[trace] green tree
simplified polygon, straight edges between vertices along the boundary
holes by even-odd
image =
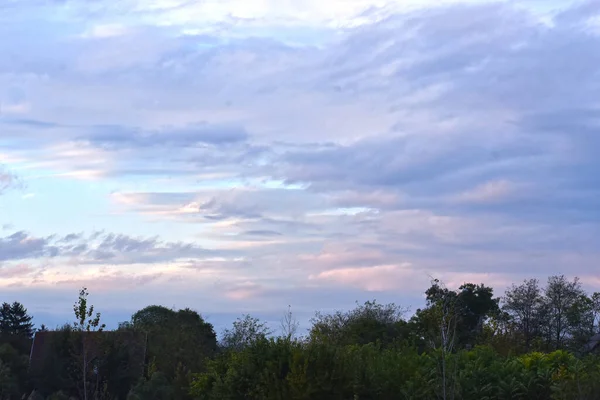
[[[310,339],[318,341],[322,341],[333,344],[340,345],[365,344],[379,342],[383,344],[390,344],[397,340],[405,338],[407,331],[406,322],[403,318],[406,310],[392,303],[383,305],[373,300],[357,306],[352,310],[345,312],[340,311],[330,314],[317,313],[311,321],[313,325],[310,331]]]
[[[92,354],[90,350],[96,347],[97,336],[90,333],[103,331],[106,325],[100,323],[101,314],[98,312],[94,314],[94,305],[88,305],[88,299],[89,293],[85,287],[80,290],[78,301],[74,304],[73,308],[76,320],[73,326],[74,330],[79,333],[79,338],[81,341],[80,352],[77,356],[81,370],[82,394],[83,400],[87,400],[89,396],[88,382],[90,377],[90,373],[97,373],[95,362],[97,361],[97,354]],[[97,386],[94,391],[98,390]]]
[[[513,284],[513,286],[505,292],[503,299],[503,310],[511,316],[524,340],[526,352],[531,348],[532,340],[540,334],[541,324],[541,310],[543,303],[542,293],[537,279],[530,279],[517,286]]]
[[[174,389],[165,375],[159,372],[155,372],[149,379],[143,379],[132,389],[127,397],[127,400],[173,400],[178,399],[175,395]]]
[[[33,335],[34,330],[33,328],[32,317],[27,313],[27,309],[19,302],[14,302],[11,304],[4,302],[0,310],[0,333],[3,335],[14,336],[18,336],[30,339]]]
[[[595,334],[595,321],[594,304],[593,299],[582,293],[575,300],[567,311],[567,322],[570,328],[568,334],[574,348],[579,349],[583,345],[587,343],[590,338]]]
[[[188,308],[176,311],[165,307],[153,305],[138,311],[132,316],[131,327],[147,334],[147,375],[150,380],[155,371],[160,372],[172,387],[178,399],[187,399],[192,372],[200,372],[204,369],[207,358],[212,356],[218,351],[216,335],[212,324],[208,323],[196,312]]]
[[[459,287],[457,297],[457,304],[459,308],[459,321],[460,327],[459,331],[461,335],[459,341],[464,344],[468,343],[474,345],[477,337],[483,332],[484,325],[489,318],[498,314],[499,310],[499,298],[494,298],[493,289],[482,284],[465,283]]]
[[[228,350],[240,350],[250,345],[256,341],[263,339],[273,333],[267,326],[266,323],[262,322],[257,318],[248,315],[244,315],[235,321],[234,320],[232,329],[225,329],[223,333],[221,343],[222,347]]]
[[[569,320],[569,313],[577,304],[585,293],[577,276],[571,283],[566,279],[564,275],[549,277],[547,285],[544,291],[544,299],[543,306],[547,319],[543,325],[547,330],[547,336],[551,346],[555,349],[559,349],[563,348],[566,339],[573,330],[573,319]]]
[[[21,353],[8,343],[0,345],[0,364],[3,365],[5,377],[0,386],[5,394],[1,399],[12,399],[24,392],[27,388],[28,378],[28,359],[27,355]],[[8,395],[9,392],[13,394]]]

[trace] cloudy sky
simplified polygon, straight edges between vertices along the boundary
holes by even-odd
[[[547,1],[297,0],[5,0],[0,3],[0,277],[2,301],[20,300],[37,319],[52,326],[68,320],[79,288],[86,285],[97,308],[112,326],[148,304],[195,308],[219,328],[246,311],[275,322],[289,305],[304,321],[316,310],[346,309],[370,298],[417,308],[432,276],[454,287],[466,281],[483,282],[503,291],[511,282],[561,273],[580,276],[588,289],[599,289],[600,179],[600,2]]]

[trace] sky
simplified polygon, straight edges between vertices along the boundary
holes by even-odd
[[[132,313],[150,304],[196,309],[219,330],[246,312],[276,324],[289,305],[304,327],[313,312],[351,309],[357,301],[375,300],[415,308],[423,304],[423,293],[434,277],[454,289],[464,282],[485,283],[501,294],[513,282],[559,274],[580,277],[587,290],[600,290],[600,202],[600,3],[559,1],[289,0],[96,0],[3,0],[0,9],[0,301],[21,301],[39,323],[55,326],[72,320],[72,306],[81,287],[88,287],[91,301],[110,327],[130,318]]]

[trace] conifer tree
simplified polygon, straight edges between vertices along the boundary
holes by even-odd
[[[5,302],[0,309],[0,331],[1,335],[19,336],[27,338],[32,338],[34,330],[32,321],[32,317],[28,314],[27,310],[21,303],[17,302],[10,304]]]

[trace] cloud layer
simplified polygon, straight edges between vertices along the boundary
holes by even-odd
[[[599,255],[596,240],[600,232],[599,123],[600,7],[594,2],[573,3],[551,13],[529,3],[479,2],[401,7],[393,3],[333,2],[318,13],[316,3],[304,2],[306,13],[284,5],[267,2],[262,9],[211,2],[196,7],[186,2],[122,2],[118,7],[101,1],[91,10],[74,0],[69,5],[45,6],[54,18],[44,18],[16,1],[3,6],[14,22],[2,25],[0,44],[7,56],[0,61],[1,159],[32,188],[41,191],[64,218],[80,219],[81,236],[58,230],[52,236],[13,230],[0,239],[0,273],[8,285],[78,283],[93,276],[102,292],[125,280],[164,288],[165,293],[190,293],[201,288],[214,296],[216,309],[230,311],[242,302],[263,312],[275,298],[283,307],[304,294],[340,290],[339,298],[396,294],[398,302],[417,302],[431,275],[459,284],[471,279],[502,287],[526,277],[566,272],[584,277],[594,275]],[[102,208],[105,218],[68,214],[67,194],[52,188],[52,182],[66,182],[73,192]],[[13,185],[13,175],[0,172],[0,195]],[[56,264],[67,260],[88,274],[81,276]],[[302,303],[307,310],[334,305],[323,300]],[[28,223],[27,230],[51,231],[41,221]],[[26,224],[5,214],[0,223]],[[152,303],[151,289],[140,295]]]

